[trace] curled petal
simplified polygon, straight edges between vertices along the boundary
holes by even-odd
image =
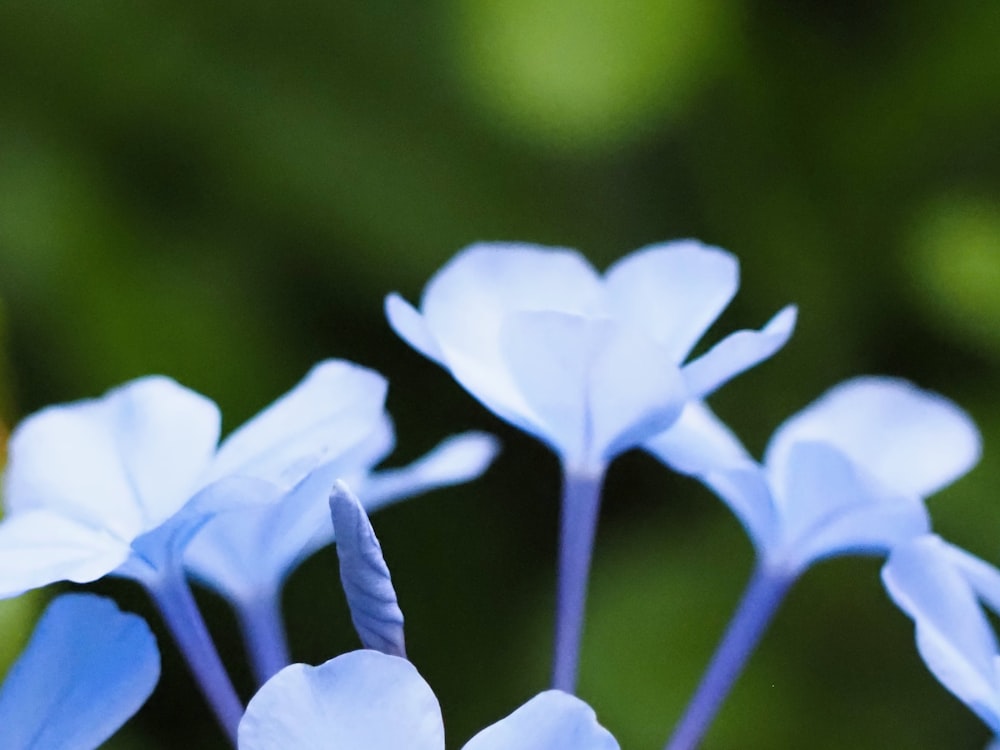
[[[329,500],[337,546],[342,584],[346,595],[353,622],[364,646],[390,655],[405,657],[403,618],[378,539],[360,502],[343,483],[338,481],[334,486]]]
[[[745,528],[759,555],[765,556],[780,543],[782,531],[781,520],[775,507],[772,493],[763,470],[755,463],[749,462],[742,465],[737,465],[722,471],[712,471],[703,476],[702,480],[723,500]]]
[[[974,712],[996,733],[1000,733],[1000,689],[996,662],[997,642],[986,616],[973,590],[953,561],[947,545],[939,537],[927,535],[896,546],[882,570],[882,580],[891,598],[915,622],[918,651],[930,670],[940,682]]]
[[[707,329],[731,301],[739,286],[739,266],[734,256],[723,250],[705,245],[695,240],[682,240],[650,246],[629,254],[611,266],[605,274],[608,294],[616,315],[643,330],[665,349],[674,363],[682,362]]]
[[[714,346],[707,352],[683,368],[684,378],[691,396],[700,398],[709,395],[730,379],[769,358],[785,345],[794,330],[797,314],[795,306],[787,306],[780,311],[759,331],[744,330],[731,334]]]
[[[557,690],[551,690],[539,694],[502,720],[481,731],[464,746],[464,750],[572,750],[618,750],[619,745],[611,734],[598,723],[594,711],[584,702],[573,696]]]
[[[395,292],[386,296],[384,306],[386,315],[389,323],[393,330],[412,347],[429,359],[447,368],[445,357],[422,315],[408,302]]]
[[[860,377],[842,383],[782,425],[770,441],[764,462],[780,474],[793,444],[806,439],[830,443],[889,487],[898,492],[926,497],[960,477],[977,462],[980,454],[980,436],[972,420],[960,409],[942,396],[920,389],[905,380],[885,377]]]
[[[90,594],[66,594],[53,601],[41,618],[26,649],[11,669],[0,690],[0,719],[4,747],[20,750],[90,750],[102,744],[143,705],[158,681],[160,668],[159,654],[151,631],[140,617],[119,611],[110,600]]]
[[[395,501],[437,488],[470,481],[477,478],[490,466],[500,449],[499,442],[491,435],[474,431],[452,436],[444,440],[427,454],[402,468],[379,471],[362,480],[360,494],[363,506],[369,513]]]
[[[329,750],[334,747],[349,750],[444,750],[444,734],[439,705],[431,689],[407,660],[373,651],[355,651],[335,658],[317,667],[296,664],[283,669],[262,687],[250,702],[239,726],[239,750]]]
[[[112,390],[102,398],[49,407],[25,419],[12,433],[4,492],[7,509],[12,514],[41,506],[128,540],[152,528],[177,511],[190,498],[213,455],[219,432],[219,413],[214,403],[164,377],[144,377]]]
[[[267,480],[286,488],[291,487],[313,469],[330,461],[367,438],[380,425],[387,386],[385,379],[373,371],[346,361],[328,360],[315,366],[297,386],[235,431],[221,444],[209,479],[239,474]]]

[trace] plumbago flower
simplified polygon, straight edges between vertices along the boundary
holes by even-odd
[[[841,384],[780,426],[768,444],[763,464],[757,464],[733,436],[703,405],[683,415],[678,432],[700,437],[678,447],[678,435],[668,432],[647,443],[646,448],[676,469],[698,476],[724,500],[746,529],[756,549],[758,563],[742,601],[692,701],[676,729],[668,749],[679,750],[695,747],[793,582],[816,560],[846,554],[885,554],[896,544],[928,532],[929,521],[923,499],[967,472],[980,457],[979,434],[969,417],[950,401],[895,378],[860,377]]]
[[[262,463],[252,468],[254,475],[278,486],[284,493],[279,501],[246,508],[237,513],[219,514],[207,522],[187,547],[184,560],[189,574],[230,601],[236,612],[259,684],[290,663],[280,602],[284,581],[304,559],[334,540],[327,502],[330,488],[336,478],[344,478],[358,488],[369,511],[433,488],[476,479],[487,467],[497,452],[496,439],[481,433],[468,433],[447,439],[429,453],[406,467],[374,473],[372,468],[394,449],[394,430],[384,407],[387,383],[379,374],[358,368],[339,389],[323,388],[324,407],[330,430],[324,441],[324,455],[319,467],[300,479],[300,468],[288,456],[270,455],[266,435],[287,431],[282,423],[307,425],[318,396],[308,382],[268,408],[228,440],[242,442],[235,454],[261,456]],[[263,436],[264,444],[254,445]]]
[[[703,398],[737,374],[767,358],[784,345],[794,328],[795,308],[784,308],[762,330],[732,333],[700,357],[684,364],[698,340],[731,300],[738,286],[738,262],[729,253],[690,240],[646,247],[618,261],[601,277],[577,251],[518,244],[479,244],[462,251],[433,276],[424,291],[419,312],[395,293],[386,298],[386,314],[394,330],[417,350],[446,369],[470,393],[494,413],[547,443],[560,457],[564,471],[554,687],[574,689],[588,573],[604,472],[614,457],[672,426],[687,403]]]
[[[280,671],[255,694],[239,727],[239,750],[322,750],[339,747],[361,750],[444,750],[444,732],[440,707],[430,687],[404,656],[401,613],[381,549],[360,502],[340,483],[330,497],[342,578],[352,617],[366,649],[341,655],[315,668],[297,663]],[[593,710],[572,695],[553,690],[541,693],[506,718],[477,734],[464,746],[464,750],[618,750],[618,743],[596,720]]]
[[[281,484],[291,484],[340,455],[346,444],[363,440],[382,416],[381,401],[367,396],[384,393],[384,379],[371,371],[343,361],[328,361],[317,365],[291,393],[217,445],[221,420],[216,404],[164,377],[145,377],[110,391],[103,398],[47,408],[25,419],[11,435],[4,490],[7,514],[0,524],[0,596],[10,596],[60,580],[89,582],[110,573],[139,581],[151,594],[221,724],[233,741],[243,709],[221,662],[188,587],[182,565],[182,551],[191,538],[213,515],[228,509],[273,504],[283,496]]]
[[[892,600],[914,621],[918,651],[929,669],[948,690],[971,709],[989,728],[995,737],[989,750],[1000,750],[1000,646],[984,605],[995,614],[1000,613],[1000,572],[995,567],[934,535],[929,534],[912,539],[894,548],[882,570],[882,580]]]
[[[160,671],[160,660],[154,637],[142,618],[120,611],[110,600],[90,594],[66,594],[53,601],[42,616],[26,649],[12,667],[0,689],[0,722],[4,747],[14,750],[96,750],[142,706],[156,685]]]

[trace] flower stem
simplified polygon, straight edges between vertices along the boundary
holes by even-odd
[[[290,656],[285,626],[282,615],[280,601],[280,591],[269,591],[236,603],[235,607],[244,640],[258,686],[262,685],[271,677],[290,663]]]
[[[794,579],[782,573],[777,573],[763,565],[758,565],[745,590],[739,605],[696,691],[666,746],[666,750],[694,750],[699,744],[750,656],[756,648]]]
[[[599,512],[604,470],[595,475],[580,475],[564,469],[560,526],[555,645],[552,687],[570,693],[575,692],[589,574]]]
[[[237,728],[244,709],[220,658],[186,580],[181,569],[162,570],[156,577],[147,578],[144,583],[187,663],[202,693],[233,746],[237,746]]]

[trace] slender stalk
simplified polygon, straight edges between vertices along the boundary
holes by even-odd
[[[552,686],[569,693],[575,693],[589,574],[599,512],[603,477],[603,470],[596,475],[579,475],[564,470],[560,526],[555,645]]]
[[[777,573],[763,565],[758,565],[745,590],[739,605],[696,691],[666,746],[666,750],[694,750],[699,744],[750,656],[756,648],[794,579],[784,574]]]
[[[237,727],[245,710],[227,673],[181,569],[170,568],[144,580],[145,585],[186,661],[203,695],[233,746],[237,746]]]
[[[290,655],[284,621],[282,616],[279,591],[269,591],[236,603],[236,611],[246,647],[258,686],[262,685],[271,677],[290,663]]]

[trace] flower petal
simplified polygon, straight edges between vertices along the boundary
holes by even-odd
[[[692,397],[706,397],[730,379],[770,357],[786,344],[794,329],[797,315],[795,306],[787,306],[780,311],[759,331],[743,330],[729,335],[705,353],[683,368],[684,379]]]
[[[745,528],[759,555],[764,556],[779,544],[782,530],[772,494],[763,471],[755,462],[748,462],[718,471],[710,471],[701,478],[726,504]]]
[[[382,417],[387,384],[384,378],[372,370],[342,360],[328,360],[315,366],[297,386],[231,434],[221,445],[210,475],[210,480],[236,474],[265,479],[285,488],[291,487],[314,468],[333,459],[364,440],[379,427]]]
[[[685,395],[677,368],[662,347],[608,319],[598,319],[553,312],[526,312],[509,315],[501,333],[507,367],[525,399],[541,419],[543,428],[540,434],[569,465],[592,469],[668,426],[679,416]]]
[[[690,475],[702,475],[710,471],[741,466],[754,461],[733,432],[701,401],[689,401],[685,406],[680,418],[667,430],[646,441],[644,447],[662,461],[676,471]]]
[[[842,383],[787,421],[775,432],[765,455],[765,463],[779,474],[793,443],[804,440],[823,441],[835,446],[852,460],[897,492],[926,497],[967,472],[979,460],[980,438],[974,423],[963,411],[942,396],[920,389],[905,380],[885,377],[860,377]]]
[[[103,529],[96,529],[55,512],[46,510],[29,510],[12,515],[0,523],[0,598],[6,598],[62,580],[84,583],[96,580],[111,572],[127,559],[131,551],[128,542],[116,537]]]
[[[952,562],[944,542],[936,536],[927,535],[898,546],[894,549],[882,571],[882,580],[891,598],[915,623],[918,650],[929,669],[942,684],[974,712],[996,733],[1000,732],[1000,688],[998,684],[996,664],[997,644],[995,636],[972,588]]]
[[[618,750],[619,745],[612,735],[598,723],[594,712],[586,703],[571,695],[555,690],[551,690],[539,694],[502,720],[483,730],[476,735],[464,746],[464,750],[586,750]]]
[[[488,468],[499,451],[499,442],[491,435],[479,432],[466,432],[446,439],[428,453],[405,467],[378,471],[360,480],[358,493],[366,510],[370,513],[393,502],[437,488],[466,482],[477,478]]]
[[[412,347],[429,359],[441,365],[448,367],[444,356],[432,333],[429,329],[422,315],[408,302],[396,293],[390,293],[385,300],[384,306],[387,319],[393,330]]]
[[[779,557],[782,565],[797,571],[803,570],[818,559],[846,553],[886,554],[894,545],[929,531],[929,520],[921,498],[899,494],[859,473],[855,464],[834,448],[824,443],[801,442],[792,447],[786,467],[790,475],[781,483],[786,494],[778,497],[783,529],[782,549],[772,551],[772,557]]]
[[[13,515],[28,508],[46,508],[99,528],[106,528],[126,541],[151,529],[179,510],[193,493],[214,452],[219,430],[219,413],[214,403],[164,377],[144,377],[112,390],[102,398],[46,408],[22,421],[11,437],[9,463],[5,479],[5,496],[8,509]]]
[[[335,533],[342,585],[347,599],[352,621],[364,647],[395,656],[405,657],[404,620],[381,548],[367,515],[360,502],[343,482],[337,481],[330,495],[329,504]]]
[[[298,664],[283,669],[263,686],[250,702],[239,727],[239,750],[329,750],[334,747],[349,750],[444,750],[444,734],[439,705],[429,686],[407,660],[373,651],[356,651],[332,659],[317,668]]]
[[[635,251],[613,264],[605,274],[608,294],[616,316],[643,330],[666,349],[674,363],[681,363],[711,324],[727,306],[737,291],[739,283],[739,267],[735,257],[723,250],[705,245],[695,240],[682,240],[654,245]]]
[[[111,600],[89,594],[67,594],[55,599],[42,616],[27,647],[10,671],[0,690],[0,724],[3,728],[3,746],[20,750],[90,750],[101,745],[143,705],[158,681],[160,669],[159,655],[154,637],[145,622],[137,615],[120,612]]]

